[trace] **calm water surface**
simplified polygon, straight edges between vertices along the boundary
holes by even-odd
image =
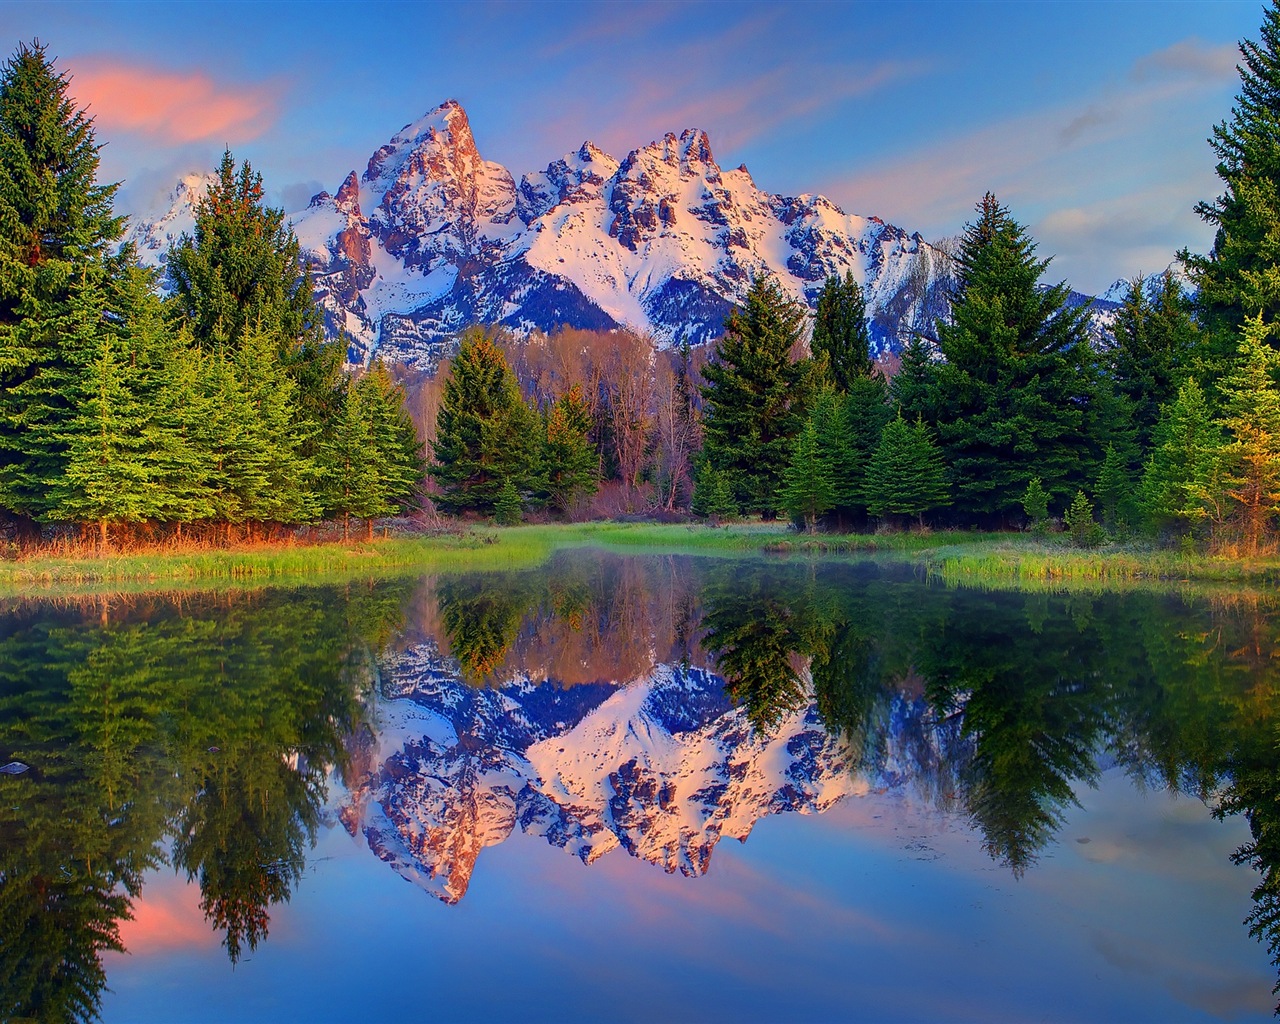
[[[554,1020],[1270,1020],[1276,976],[1268,949],[1280,934],[1280,599],[1143,594],[1070,597],[947,589],[885,566],[608,555],[577,550],[537,570],[250,594],[12,603],[0,608],[0,763],[21,760],[30,770],[0,777],[0,1019],[143,1021]]]

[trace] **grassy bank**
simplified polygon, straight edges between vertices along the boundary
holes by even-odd
[[[724,555],[760,553],[806,557],[877,556],[916,563],[946,582],[967,585],[1068,587],[1074,584],[1101,586],[1159,581],[1270,584],[1280,581],[1280,558],[1234,559],[1114,545],[1093,551],[1072,550],[1063,539],[959,532],[805,536],[777,523],[744,523],[726,527],[636,523],[593,523],[496,529],[487,527],[440,535],[382,539],[364,544],[262,545],[241,548],[159,551],[90,557],[33,556],[0,563],[0,591],[17,592],[115,587],[180,587],[199,584],[250,585],[291,580],[326,581],[423,573],[527,567],[539,564],[558,548],[591,546],[623,551]]]

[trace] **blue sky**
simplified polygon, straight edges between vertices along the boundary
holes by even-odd
[[[105,176],[124,181],[120,204],[127,213],[147,209],[186,170],[211,168],[225,144],[262,171],[275,201],[293,209],[322,187],[331,191],[399,128],[450,96],[464,103],[482,154],[519,174],[538,169],[589,138],[619,157],[669,130],[705,128],[721,165],[747,164],[759,186],[780,193],[823,192],[852,214],[876,215],[931,238],[960,232],[982,192],[990,188],[1030,227],[1043,255],[1056,255],[1049,274],[1094,292],[1121,276],[1161,270],[1182,244],[1203,252],[1212,238],[1191,207],[1219,190],[1206,137],[1228,113],[1237,86],[1235,42],[1258,34],[1260,3],[1204,3],[491,3],[3,3],[0,18],[8,50],[37,35],[75,78],[72,91],[96,114]]]

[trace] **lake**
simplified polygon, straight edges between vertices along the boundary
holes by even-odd
[[[0,778],[0,1020],[213,1021],[722,1021],[1270,1020],[1276,975],[1269,949],[1280,937],[1280,595],[1137,592],[1059,595],[947,588],[906,567],[856,562],[628,555],[573,549],[537,569],[312,588],[6,601],[0,608],[0,764],[18,763]]]

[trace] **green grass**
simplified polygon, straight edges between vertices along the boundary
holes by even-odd
[[[592,547],[623,551],[730,556],[757,553],[825,558],[874,557],[923,565],[931,574],[949,584],[1046,589],[1096,588],[1186,582],[1269,585],[1280,581],[1280,558],[1239,559],[1185,554],[1130,545],[1110,545],[1092,552],[1070,548],[1063,538],[958,532],[804,536],[779,523],[744,523],[727,526],[600,522],[584,524],[524,526],[506,529],[486,527],[433,536],[382,539],[367,543],[269,546],[87,557],[40,556],[0,563],[0,592],[173,589],[195,586],[252,586],[286,581],[333,582],[361,578],[537,566],[559,548]]]

